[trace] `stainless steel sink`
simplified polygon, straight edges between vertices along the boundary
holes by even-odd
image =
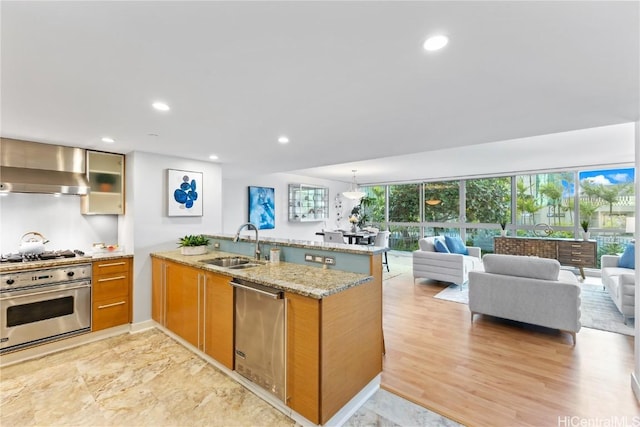
[[[200,262],[221,267],[232,269],[240,269],[254,267],[262,265],[262,264],[252,259],[243,257],[219,257],[215,258],[202,260]]]
[[[258,263],[252,262],[249,263],[236,265],[228,267],[226,268],[235,270],[240,269],[251,268],[256,267],[261,265],[263,265]]]

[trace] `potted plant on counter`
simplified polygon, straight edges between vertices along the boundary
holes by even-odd
[[[187,235],[179,239],[178,245],[181,249],[181,255],[198,255],[203,254],[207,252],[207,246],[210,240],[203,235]]]
[[[588,220],[585,220],[581,221],[581,226],[583,230],[582,237],[583,235],[583,240],[587,241],[590,237],[589,226],[589,222]]]

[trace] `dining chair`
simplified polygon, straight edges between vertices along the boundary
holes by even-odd
[[[375,237],[374,246],[379,247],[389,248],[389,243],[390,231],[379,231]],[[385,251],[383,255],[383,263],[386,267],[388,272],[390,272],[388,262],[387,251]]]
[[[365,227],[361,230],[367,233],[362,237],[357,238],[357,244],[364,245],[374,245],[375,238],[377,234],[378,234],[380,230],[378,228],[374,227]]]
[[[337,243],[344,243],[344,236],[342,232],[340,231],[325,231],[324,234],[324,242]]]

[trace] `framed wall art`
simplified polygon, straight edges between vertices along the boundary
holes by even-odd
[[[203,176],[202,172],[168,169],[168,176],[167,183],[168,216],[203,216],[203,199],[202,188]]]
[[[253,223],[260,229],[275,229],[275,192],[274,188],[264,187],[250,186],[248,187],[249,213],[249,222]]]

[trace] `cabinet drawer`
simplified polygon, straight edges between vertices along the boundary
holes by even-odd
[[[129,301],[128,297],[120,297],[93,303],[92,331],[96,331],[124,324],[129,323]]]
[[[130,264],[129,259],[121,259],[113,259],[93,262],[93,276],[100,275],[111,274],[118,273],[129,272],[129,266]]]
[[[563,264],[578,266],[595,267],[596,263],[596,245],[591,242],[560,242],[558,246],[558,261]]]
[[[575,255],[573,256],[565,256],[559,257],[558,261],[564,265],[580,266],[587,267],[595,267],[595,259],[592,257],[588,257]]]
[[[127,297],[129,293],[129,274],[126,272],[122,274],[105,275],[95,276],[92,282],[93,300],[96,301],[119,297]]]

